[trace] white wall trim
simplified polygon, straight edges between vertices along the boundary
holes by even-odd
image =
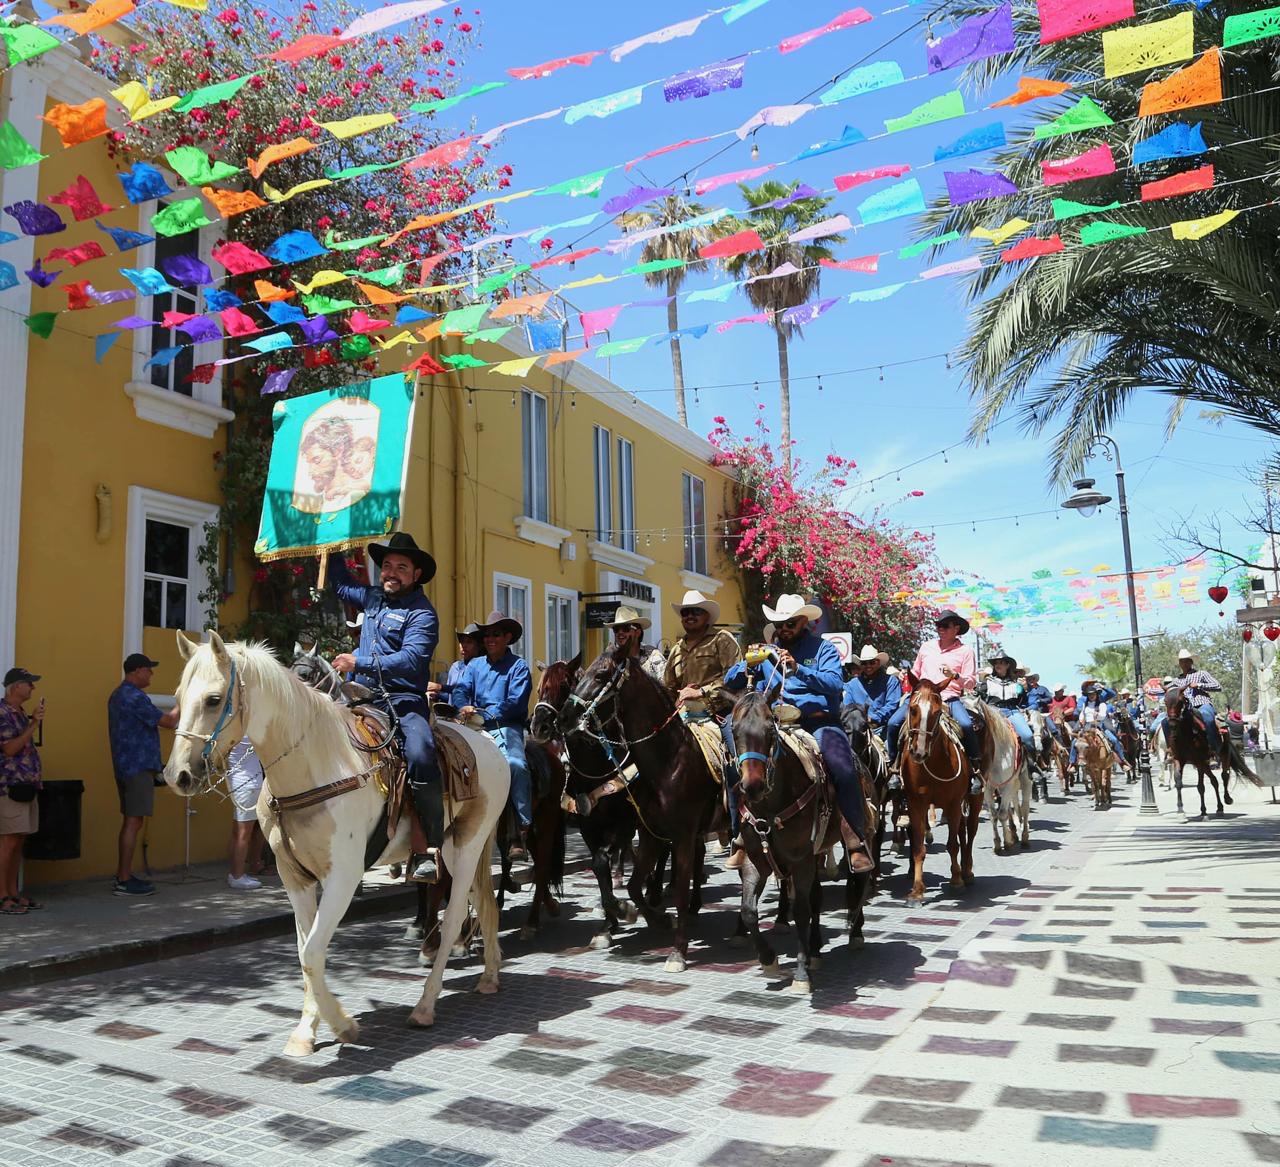
[[[722,582],[706,575],[682,569],[680,573],[681,582],[686,590],[697,590],[708,598],[712,598],[722,585]]]
[[[534,631],[536,615],[534,608],[535,598],[532,579],[494,570],[492,580],[491,605],[494,610],[498,610],[497,597],[498,585],[503,584],[524,589],[527,599],[526,615],[527,619],[521,638],[511,649],[519,655],[532,667],[533,661],[533,646],[535,635]]]
[[[558,550],[564,542],[572,536],[573,532],[569,529],[561,528],[526,515],[519,515],[514,518],[513,522],[518,536],[527,541]]]
[[[578,590],[551,584],[544,584],[544,615],[549,601],[552,597],[567,599],[570,603],[574,615],[571,624],[571,646],[567,659],[570,659],[581,650],[581,626],[578,612],[579,596]],[[556,658],[550,649],[551,627],[550,619],[547,619],[547,626],[544,632],[544,646],[547,663],[553,663]]]
[[[15,663],[18,604],[18,577],[21,543],[20,515],[21,511],[25,433],[25,409],[28,377],[29,331],[23,321],[31,310],[31,284],[24,280],[5,294],[6,311],[0,314],[0,455],[0,495],[6,502],[0,509],[0,668],[7,669]],[[44,124],[39,120],[45,109],[47,94],[46,75],[32,71],[29,66],[5,71],[0,89],[0,111],[31,144],[40,144]],[[38,200],[39,165],[0,173],[0,205],[8,205],[23,199]],[[19,272],[31,267],[35,252],[35,238],[24,236],[5,247],[3,258]],[[26,666],[36,668],[36,661]]]
[[[593,539],[587,539],[588,553],[591,559],[601,564],[627,574],[641,576],[656,563],[654,559]]]
[[[143,632],[142,609],[146,519],[151,518],[191,527],[194,531],[189,553],[189,571],[192,585],[188,590],[187,631],[200,630],[209,614],[202,608],[197,596],[204,588],[204,572],[196,557],[196,551],[204,542],[204,524],[218,521],[219,508],[216,504],[181,497],[131,484],[128,494],[122,658],[141,649]]]
[[[218,405],[212,404],[168,390],[159,389],[148,382],[134,381],[125,384],[124,391],[133,401],[136,415],[140,419],[206,438],[213,438],[222,424],[235,420],[235,413]]]

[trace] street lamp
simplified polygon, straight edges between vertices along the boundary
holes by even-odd
[[[1086,453],[1087,457],[1099,451],[1115,465],[1131,638],[1136,684],[1135,692],[1141,698],[1144,690],[1136,599],[1124,475],[1117,443],[1108,434],[1098,434]],[[1073,494],[1061,503],[1062,508],[1077,511],[1084,518],[1090,517],[1102,506],[1111,501],[1111,497],[1095,489],[1095,479],[1081,478],[1073,482]],[[1144,815],[1159,815],[1159,809],[1155,797],[1146,742],[1145,726],[1140,736],[1141,805],[1140,813]]]

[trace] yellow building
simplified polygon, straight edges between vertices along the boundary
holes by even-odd
[[[242,621],[252,563],[219,564],[212,577],[197,556],[221,498],[215,461],[235,416],[225,408],[220,370],[206,383],[187,381],[193,370],[222,356],[221,342],[183,348],[172,364],[147,366],[152,355],[189,338],[159,327],[126,331],[97,364],[94,337],[115,333],[112,322],[132,314],[159,321],[165,310],[200,312],[203,298],[185,290],[61,314],[48,341],[31,335],[23,318],[68,307],[67,283],[87,278],[102,290],[125,285],[117,269],[159,267],[174,254],[195,253],[206,262],[221,233],[218,225],[121,253],[91,217],[80,223],[64,208],[65,231],[4,244],[0,257],[21,273],[52,250],[97,241],[107,256],[78,268],[62,261],[45,264],[64,275],[46,290],[23,280],[0,296],[0,591],[0,668],[17,663],[43,676],[38,692],[49,702],[42,751],[46,779],[79,779],[85,783],[80,859],[27,863],[30,883],[112,874],[119,816],[106,733],[105,699],[120,680],[123,656],[141,650],[161,662],[150,692],[159,705],[171,702],[179,673],[173,629],[201,630],[209,617],[207,594],[222,586],[230,597],[215,616],[224,629]],[[729,486],[707,443],[582,365],[570,364],[519,381],[476,372],[423,381],[414,414],[403,526],[434,552],[441,569],[428,590],[440,613],[443,637],[435,667],[441,674],[453,658],[452,630],[497,608],[520,618],[527,631],[518,648],[533,662],[599,651],[605,635],[584,630],[585,593],[597,601],[624,600],[655,621],[651,641],[680,635],[671,607],[690,586],[717,596],[727,624],[739,621],[739,600],[716,528]],[[157,202],[127,206],[115,168],[99,141],[64,150],[53,128],[39,119],[52,106],[108,95],[108,85],[66,46],[3,74],[0,112],[48,157],[41,165],[0,173],[0,206],[47,200],[84,176],[114,211],[96,217],[108,226],[146,232]],[[147,861],[156,870],[224,855],[230,818],[226,804],[207,797],[192,805],[160,790],[147,834]],[[504,343],[470,349],[487,361],[528,354],[528,349]],[[176,199],[198,194],[168,174]]]

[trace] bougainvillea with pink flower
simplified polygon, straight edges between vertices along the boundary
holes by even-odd
[[[796,460],[789,475],[769,443],[764,423],[757,423],[757,436],[737,436],[721,416],[709,437],[716,449],[715,464],[733,471],[736,483],[720,532],[742,573],[749,636],[758,636],[763,622],[761,603],[786,591],[814,598],[828,613],[827,629],[854,633],[855,651],[866,641],[889,653],[893,660],[914,656],[927,621],[927,612],[908,603],[905,595],[928,585],[938,575],[932,539],[918,531],[901,528],[875,509],[857,515],[844,502],[857,478],[856,462],[833,453],[815,467]]]

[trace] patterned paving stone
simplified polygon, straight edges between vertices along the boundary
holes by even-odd
[[[881,1005],[861,1004],[838,1004],[821,1009],[821,1013],[863,1020],[885,1020],[900,1012],[898,1007]]]
[[[1224,1020],[1191,1020],[1183,1018],[1151,1018],[1153,1032],[1158,1033],[1188,1035],[1202,1035],[1218,1037],[1242,1037],[1247,1034],[1243,1023]]]
[[[1103,984],[1086,981],[1080,981],[1058,978],[1055,982],[1053,993],[1057,997],[1081,999],[1116,1000],[1124,1001],[1132,999],[1136,991],[1135,986],[1125,985]]]
[[[1017,970],[1006,966],[958,960],[953,962],[949,970],[949,979],[970,982],[1004,988],[1009,988],[1016,982]]]
[[[235,1055],[238,1051],[233,1048],[216,1044],[199,1038],[192,1037],[186,1039],[174,1046],[175,1050],[186,1052],[215,1054],[222,1055]]]
[[[463,1150],[459,1148],[427,1143],[412,1139],[403,1139],[370,1151],[359,1161],[372,1167],[481,1167],[493,1161],[492,1157]]]
[[[966,1108],[894,1101],[879,1101],[863,1114],[860,1121],[864,1123],[916,1129],[940,1131],[965,1131],[971,1129],[982,1116],[983,1111]]]
[[[709,1015],[692,1021],[687,1028],[727,1036],[745,1038],[760,1037],[779,1028],[778,1024],[765,1021]]]
[[[1246,1072],[1280,1073],[1280,1053],[1268,1052],[1233,1051],[1214,1050],[1214,1055],[1221,1063],[1229,1068]]]
[[[39,1112],[20,1106],[8,1103],[0,1103],[0,1126],[6,1126],[15,1124],[37,1116]]]
[[[54,1142],[76,1147],[85,1150],[100,1150],[117,1157],[127,1155],[143,1147],[143,1143],[112,1132],[100,1130],[81,1122],[72,1122],[42,1137],[47,1141]]]
[[[1234,1098],[1172,1096],[1130,1093],[1126,1097],[1131,1115],[1136,1118],[1154,1118],[1158,1119],[1236,1117],[1240,1112],[1240,1101]]]
[[[651,1151],[679,1140],[685,1136],[680,1132],[642,1123],[628,1123],[605,1119],[590,1119],[576,1126],[561,1136],[560,1141],[600,1151],[625,1151],[638,1152]]]
[[[970,1083],[956,1080],[913,1078],[878,1074],[871,1077],[860,1089],[860,1093],[906,1100],[933,1101],[951,1103],[959,1101],[970,1087]]]
[[[1039,1141],[1085,1146],[1134,1150],[1152,1150],[1159,1130],[1155,1125],[1116,1122],[1094,1119],[1071,1118],[1051,1115],[1043,1117],[1038,1136]]]
[[[1177,1004],[1246,1007],[1259,1007],[1261,1003],[1260,998],[1257,994],[1233,993],[1196,990],[1176,990],[1174,996]]]
[[[981,1025],[992,1023],[1001,1013],[996,1010],[980,1010],[949,1007],[934,1006],[925,1009],[921,1015],[926,1020],[947,1023]]]
[[[880,1049],[890,1039],[890,1035],[851,1032],[821,1028],[810,1031],[799,1040],[808,1043],[850,1049],[872,1051]]]
[[[602,1016],[622,1020],[640,1022],[645,1024],[658,1025],[670,1024],[686,1016],[685,1012],[676,1010],[659,1009],[638,1005],[625,1005],[606,1012]]]
[[[146,1027],[116,1020],[102,1025],[94,1030],[97,1035],[122,1040],[133,1041],[151,1037],[159,1036],[160,1031]]]
[[[57,1066],[65,1065],[76,1060],[75,1055],[69,1053],[29,1044],[12,1048],[8,1052],[31,1060],[38,1061]]]
[[[1141,1047],[1062,1044],[1058,1048],[1058,1061],[1066,1063],[1100,1063],[1135,1066],[1149,1066],[1154,1057],[1155,1049]]]
[[[1018,1043],[1010,1040],[987,1039],[945,1035],[933,1035],[920,1047],[922,1052],[986,1057],[1007,1058],[1012,1055]]]
[[[346,1079],[336,1084],[325,1093],[344,1100],[385,1104],[393,1104],[439,1092],[436,1087],[416,1083],[400,1082],[379,1076],[363,1075]]]
[[[987,1163],[970,1159],[962,1162],[929,1158],[877,1155],[873,1154],[863,1161],[860,1167],[882,1167],[886,1162],[890,1163],[895,1167],[988,1167]]]
[[[290,1114],[281,1114],[264,1121],[263,1126],[274,1136],[310,1150],[325,1150],[363,1133],[358,1130],[323,1121],[313,1117]]]
[[[582,1049],[597,1044],[594,1040],[586,1038],[539,1032],[525,1036],[521,1041],[522,1045],[531,1048],[538,1048],[567,1050]]]
[[[835,1099],[821,1095],[780,1091],[768,1086],[745,1086],[733,1092],[721,1102],[721,1106],[727,1109],[776,1118],[800,1118],[814,1115]]]
[[[996,1105],[1011,1108],[1031,1110],[1041,1113],[1049,1111],[1090,1114],[1101,1114],[1106,1107],[1107,1097],[1105,1093],[1092,1091],[1053,1089],[1049,1090],[1010,1086],[1005,1086],[996,1100]]]
[[[1003,967],[1015,967],[1024,966],[1043,970],[1048,968],[1055,954],[1048,950],[1028,950],[1013,952],[983,953],[984,964]]]
[[[622,990],[640,992],[648,995],[659,996],[670,996],[686,991],[689,986],[675,982],[667,982],[648,980],[641,978],[632,978],[618,987]]]
[[[556,1077],[564,1077],[592,1064],[588,1059],[531,1049],[520,1049],[509,1052],[494,1060],[494,1065],[504,1069]]]
[[[721,1002],[726,1005],[745,1006],[775,1011],[790,1009],[800,1001],[796,996],[788,996],[778,992],[765,993],[742,990],[733,992],[721,998]]]
[[[1028,1014],[1024,1024],[1057,1029],[1102,1032],[1114,1025],[1115,1017],[1099,1015],[1041,1013],[1037,1012]]]
[[[122,1078],[136,1082],[140,1082],[148,1084],[154,1084],[162,1081],[159,1077],[145,1072],[125,1067],[121,1067],[105,1064],[100,1064],[94,1067],[94,1073],[106,1077]]]
[[[693,1068],[707,1061],[706,1056],[636,1046],[632,1046],[605,1054],[602,1061],[614,1065],[657,1074],[682,1072]]]
[[[1137,961],[1104,956],[1097,954],[1071,951],[1065,954],[1067,972],[1080,976],[1134,983],[1141,983],[1144,979],[1142,965]]]
[[[1271,1135],[1261,1132],[1240,1132],[1243,1138],[1257,1161],[1263,1163],[1280,1164],[1280,1137]]]
[[[700,1079],[681,1074],[657,1074],[626,1067],[617,1067],[595,1081],[597,1085],[616,1090],[662,1097],[674,1097],[682,1094],[700,1084]]]
[[[799,1146],[779,1146],[734,1139],[725,1143],[702,1161],[703,1167],[821,1167],[836,1155],[835,1151]]]
[[[213,1118],[235,1113],[250,1108],[254,1104],[245,1099],[219,1094],[193,1086],[184,1086],[169,1091],[167,1097],[179,1103],[185,1112],[204,1118]]]
[[[477,1126],[514,1135],[522,1132],[554,1113],[552,1109],[514,1105],[508,1102],[472,1096],[457,1099],[436,1113],[434,1117],[439,1120],[465,1126]]]

